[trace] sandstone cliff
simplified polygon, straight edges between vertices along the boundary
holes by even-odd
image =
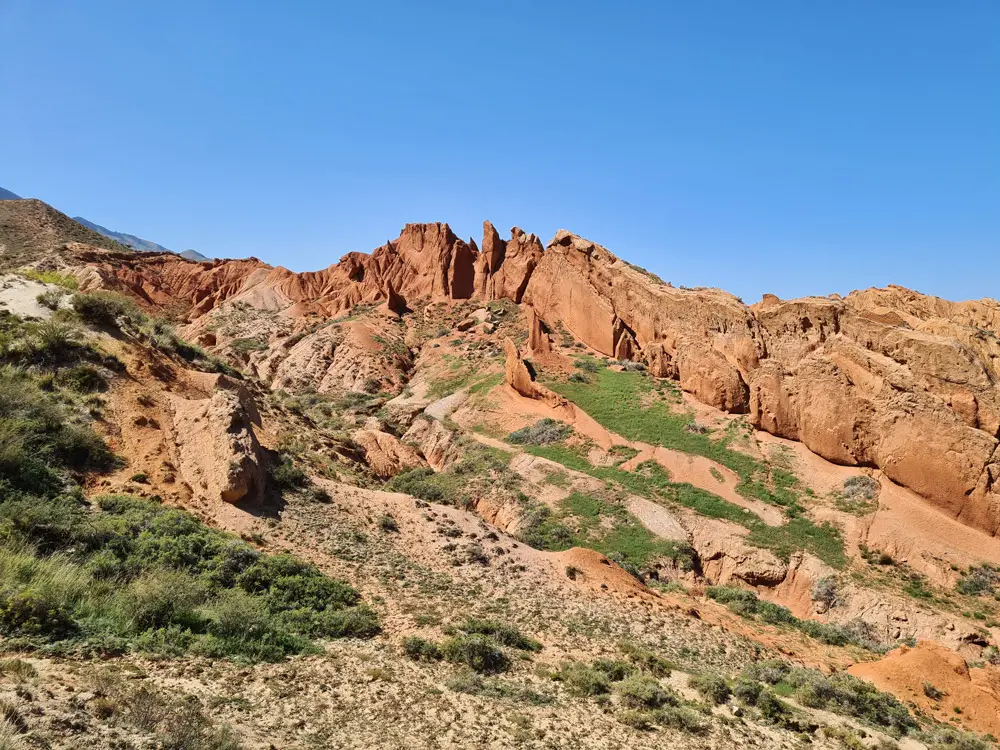
[[[770,294],[752,307],[721,290],[677,288],[621,260],[599,245],[561,230],[544,251],[537,238],[515,227],[507,241],[486,221],[482,249],[457,237],[446,223],[408,224],[398,237],[368,254],[351,253],[322,271],[299,274],[252,259],[194,263],[170,254],[117,253],[79,244],[67,246],[67,261],[85,289],[100,287],[128,291],[149,304],[173,308],[208,331],[213,312],[227,304],[277,315],[279,321],[267,330],[269,351],[251,358],[252,367],[273,387],[338,385],[362,391],[374,377],[390,387],[401,387],[409,356],[402,344],[385,343],[393,331],[370,323],[333,328],[305,324],[340,317],[358,305],[382,305],[388,318],[425,301],[508,300],[530,308],[529,350],[544,354],[551,344],[543,329],[562,330],[603,356],[644,362],[655,376],[672,378],[697,399],[723,411],[748,414],[754,427],[803,443],[816,453],[838,464],[874,466],[962,521],[995,535],[1000,527],[1000,454],[997,449],[1000,432],[1000,304],[992,300],[952,303],[896,287],[855,292],[848,296],[782,301]],[[526,389],[535,389],[516,351],[508,350],[509,381]],[[215,332],[205,334],[206,345],[215,342]]]

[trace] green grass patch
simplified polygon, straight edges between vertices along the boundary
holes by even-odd
[[[53,284],[68,290],[75,291],[79,285],[78,280],[73,276],[66,274],[62,274],[55,271],[45,271],[29,268],[17,272],[23,277],[40,283]]]
[[[693,429],[694,421],[690,414],[676,411],[667,395],[657,388],[654,380],[637,372],[619,372],[604,368],[588,368],[592,382],[584,383],[561,380],[546,380],[546,385],[572,401],[605,427],[626,438],[706,457],[735,471],[741,480],[736,490],[745,496],[791,509],[794,514],[801,510],[798,501],[799,492],[803,490],[797,477],[784,470],[773,468],[730,446],[737,437],[737,429],[728,430],[722,439]]]
[[[535,548],[559,551],[575,546],[593,549],[602,553],[636,574],[656,559],[670,559],[687,569],[693,566],[693,557],[689,545],[657,537],[621,504],[588,494],[574,492],[559,503],[556,511],[538,503],[528,514],[520,532],[522,540]]]
[[[747,538],[748,543],[773,551],[779,558],[787,561],[793,551],[802,550],[810,552],[831,566],[839,569],[846,565],[847,559],[840,530],[828,523],[818,524],[801,516],[789,519],[783,526],[768,526],[757,515],[714,494],[686,483],[672,483],[666,470],[655,461],[645,461],[630,472],[617,467],[595,466],[589,463],[582,447],[576,448],[559,443],[524,447],[527,452],[550,460],[572,469],[620,486],[632,493],[660,502],[680,505],[707,517],[733,522],[751,531]],[[547,532],[552,530],[547,525],[542,528]]]

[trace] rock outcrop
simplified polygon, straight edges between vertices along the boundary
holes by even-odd
[[[193,400],[170,394],[174,438],[178,456],[178,469],[182,479],[190,486],[193,493],[208,500],[219,500],[229,503],[254,502],[260,499],[265,483],[261,448],[254,430],[261,423],[256,409],[245,388],[222,376],[210,398]]]
[[[426,465],[420,455],[410,446],[402,442],[392,434],[372,429],[360,429],[354,435],[354,440],[361,447],[366,462],[375,474],[381,478],[388,478],[411,469]]]
[[[481,252],[474,242],[460,240],[445,223],[407,224],[400,236],[368,254],[350,253],[323,271],[298,274],[251,260],[193,263],[171,254],[124,253],[72,243],[47,263],[61,264],[77,275],[83,289],[107,288],[130,292],[147,304],[181,309],[192,322],[188,337],[226,345],[209,323],[218,310],[240,306],[298,324],[275,324],[267,352],[249,356],[248,365],[274,387],[399,388],[404,381],[410,354],[401,346],[390,356],[372,341],[376,334],[348,325],[318,325],[361,305],[383,304],[397,316],[418,301],[508,300],[528,306],[530,353],[544,354],[552,345],[540,322],[565,331],[606,357],[644,361],[654,376],[674,378],[697,400],[732,413],[748,413],[752,425],[779,436],[799,440],[821,456],[841,464],[874,466],[963,522],[996,534],[1000,526],[1000,305],[993,300],[952,303],[896,287],[786,301],[769,294],[753,307],[720,290],[677,288],[615,257],[601,246],[561,229],[543,252],[538,238],[515,228],[507,241],[486,221]],[[532,378],[515,347],[507,356],[508,382],[523,396],[551,398]]]

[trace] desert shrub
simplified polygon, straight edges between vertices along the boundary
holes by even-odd
[[[383,515],[379,521],[379,528],[385,532],[399,532],[399,527],[397,522],[391,515]]]
[[[571,434],[572,430],[567,424],[549,418],[543,418],[533,425],[522,428],[511,433],[507,437],[507,441],[516,444],[544,445],[561,441]]]
[[[267,350],[268,346],[267,342],[256,338],[239,338],[234,340],[230,343],[230,347],[235,351],[245,354],[255,351]]]
[[[470,634],[478,634],[490,636],[500,644],[521,650],[532,651],[536,652],[541,650],[542,646],[539,642],[524,635],[516,628],[507,624],[496,621],[469,617],[459,626],[460,630]]]
[[[974,596],[985,594],[993,594],[996,586],[1000,581],[1000,572],[988,564],[983,564],[968,569],[956,584],[956,591],[963,594]]]
[[[931,683],[925,680],[922,685],[922,689],[925,696],[933,700],[937,701],[944,697],[947,694],[937,688]]]
[[[599,659],[594,661],[591,665],[593,669],[606,675],[609,680],[613,682],[618,682],[635,673],[636,669],[630,663],[618,660],[604,659]]]
[[[645,674],[633,674],[617,684],[616,690],[624,706],[635,708],[659,708],[665,706],[676,706],[680,704],[679,698],[673,691],[663,687],[657,679]]]
[[[69,409],[57,399],[56,395],[42,390],[38,378],[15,367],[0,367],[0,488],[20,489],[37,494],[53,496],[65,487],[65,471],[105,470],[115,464],[114,457],[102,439],[88,427],[78,424]]]
[[[772,685],[783,684],[790,687],[796,699],[805,706],[828,710],[835,713],[854,717],[871,725],[880,727],[897,736],[916,729],[918,725],[905,706],[892,695],[879,691],[873,684],[844,673],[827,676],[814,669],[793,668],[779,661],[767,661],[749,665],[745,668],[738,684],[740,693],[748,696],[751,690],[746,682],[755,680]],[[754,703],[759,709],[768,691],[761,688]]]
[[[30,679],[38,675],[37,669],[31,663],[19,658],[0,659],[0,675],[10,676],[20,680]]]
[[[940,725],[918,734],[918,739],[924,743],[929,750],[991,750],[995,745],[973,734],[945,725]]]
[[[597,373],[603,368],[601,363],[591,357],[579,357],[573,361],[574,367],[588,373]]]
[[[733,687],[733,693],[734,697],[748,705],[755,706],[763,688],[760,682],[743,675],[741,675],[736,681]]]
[[[844,480],[842,493],[845,500],[849,500],[862,499],[868,501],[874,500],[878,496],[879,487],[878,482],[870,476],[864,475],[856,475]]]
[[[424,467],[404,472],[391,479],[385,487],[390,491],[401,492],[426,501],[437,502],[450,500],[453,496],[454,488],[444,475],[435,473],[432,469]]]
[[[324,576],[316,567],[288,555],[268,556],[257,552],[238,539],[210,529],[186,513],[124,496],[100,497],[100,512],[95,513],[81,501],[68,498],[0,501],[0,528],[19,544],[35,546],[10,547],[16,542],[0,542],[0,630],[36,641],[99,644],[119,650],[128,646],[176,655],[186,651],[255,661],[276,659],[313,649],[308,638],[370,637],[380,631],[376,614],[360,603],[360,595],[347,584]],[[72,557],[50,553],[72,549]]]
[[[61,290],[46,290],[36,296],[36,301],[42,306],[54,311],[59,308],[61,301],[67,294]]]
[[[304,488],[309,484],[309,477],[302,469],[295,465],[292,459],[285,455],[281,455],[278,460],[269,467],[269,476],[277,487],[283,490],[292,490]]]
[[[860,621],[856,621],[844,626],[797,618],[785,607],[761,600],[751,591],[735,587],[721,586],[711,586],[706,590],[709,597],[723,604],[741,616],[777,625],[788,625],[826,644],[842,646],[852,644],[877,652],[884,652],[887,645],[877,640],[871,628]]]
[[[403,650],[405,655],[414,660],[421,661],[438,661],[442,659],[444,655],[440,647],[432,641],[416,636],[405,637],[403,643]]]
[[[571,693],[578,696],[589,697],[609,693],[612,680],[606,672],[578,662],[564,662],[553,675],[553,679],[563,682]]]
[[[692,734],[703,734],[708,731],[709,725],[697,712],[688,707],[668,705],[654,711],[655,720],[658,725]]]
[[[475,671],[481,673],[492,673],[501,672],[507,669],[509,665],[509,659],[491,638],[480,634],[456,635],[448,640],[442,645],[442,650],[446,659],[451,662],[467,665]]]
[[[703,699],[715,705],[720,705],[728,701],[732,693],[730,686],[724,678],[715,673],[704,673],[700,675],[693,675],[689,680],[689,686],[697,690]]]
[[[619,712],[617,715],[618,721],[638,731],[646,731],[652,729],[654,718],[653,714],[649,711],[633,709],[628,709]]]
[[[825,604],[827,608],[833,608],[838,603],[837,590],[837,580],[835,576],[824,576],[816,581],[811,590],[811,599],[815,602],[821,602]]]
[[[624,642],[619,645],[623,652],[636,667],[649,673],[658,678],[665,678],[670,676],[674,667],[672,663],[653,652],[629,642]]]
[[[56,376],[56,383],[61,386],[80,393],[90,393],[108,390],[108,382],[104,375],[94,366],[86,364],[80,364],[73,367],[59,370]]]
[[[109,325],[117,327],[123,318],[129,318],[138,323],[144,320],[145,316],[133,300],[122,295],[110,292],[99,291],[74,294],[71,300],[72,307],[83,321],[97,325]]]

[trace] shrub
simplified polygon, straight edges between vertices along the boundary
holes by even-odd
[[[54,311],[58,309],[62,300],[67,294],[61,290],[46,290],[36,296],[36,301],[42,306]]]
[[[850,477],[844,481],[842,494],[845,500],[851,500],[862,499],[868,501],[874,500],[877,496],[879,491],[879,486],[877,481],[871,477],[866,475],[859,475]]]
[[[828,609],[835,607],[838,601],[837,592],[837,580],[835,576],[824,576],[816,581],[813,586],[811,592],[811,601],[824,603]]]
[[[611,680],[609,675],[603,671],[578,662],[561,663],[559,670],[553,674],[553,678],[564,683],[572,694],[579,696],[588,697],[605,694],[610,691]]]
[[[987,564],[968,568],[956,585],[956,591],[962,594],[973,596],[978,596],[982,594],[993,594],[995,586],[1000,582],[1000,572]]]
[[[91,365],[85,364],[80,364],[71,368],[59,370],[56,376],[56,381],[60,386],[68,388],[79,393],[90,393],[108,390],[108,381],[99,370]]]
[[[689,680],[689,686],[697,690],[703,699],[715,705],[720,705],[728,701],[732,693],[730,686],[724,678],[714,673],[704,673],[700,675],[693,675]]]
[[[399,532],[399,527],[397,522],[391,515],[383,515],[379,521],[379,528],[385,532]]]
[[[649,675],[641,674],[636,674],[630,676],[618,684],[616,688],[623,704],[632,708],[659,708],[667,705],[674,706],[679,705],[679,699],[673,691],[664,688],[659,681]]]
[[[548,418],[543,418],[533,425],[522,428],[511,433],[507,437],[507,441],[516,444],[543,445],[562,441],[571,434],[572,429],[564,423]]]
[[[421,661],[438,661],[442,659],[444,655],[439,646],[435,642],[416,636],[405,637],[403,643],[403,650],[405,655],[414,660]]]
[[[931,683],[925,680],[922,687],[924,695],[932,700],[938,701],[947,694],[937,688]]]
[[[542,646],[539,642],[524,635],[515,627],[492,620],[479,619],[470,617],[458,628],[470,634],[478,634],[490,636],[500,644],[521,650],[532,651],[536,652],[541,650]]]
[[[457,635],[449,639],[444,643],[442,649],[445,657],[448,661],[467,665],[475,671],[481,673],[492,673],[501,672],[507,669],[509,665],[509,659],[490,637],[478,634]]]
[[[118,327],[122,318],[129,318],[137,322],[145,320],[145,316],[134,301],[122,295],[110,292],[94,292],[74,294],[71,301],[72,307],[83,321],[97,325],[109,325]]]
[[[309,477],[305,472],[294,464],[290,457],[282,455],[276,463],[271,465],[269,469],[269,474],[272,480],[277,487],[283,490],[293,490],[303,488],[309,484]]]
[[[179,570],[157,569],[144,574],[134,580],[121,594],[121,605],[124,613],[131,618],[132,628],[138,632],[175,625],[196,630],[201,629],[202,621],[197,609],[208,598],[208,590],[204,583],[193,575]]]
[[[655,722],[661,726],[693,734],[705,734],[710,726],[692,709],[682,706],[665,706],[654,712]]]

